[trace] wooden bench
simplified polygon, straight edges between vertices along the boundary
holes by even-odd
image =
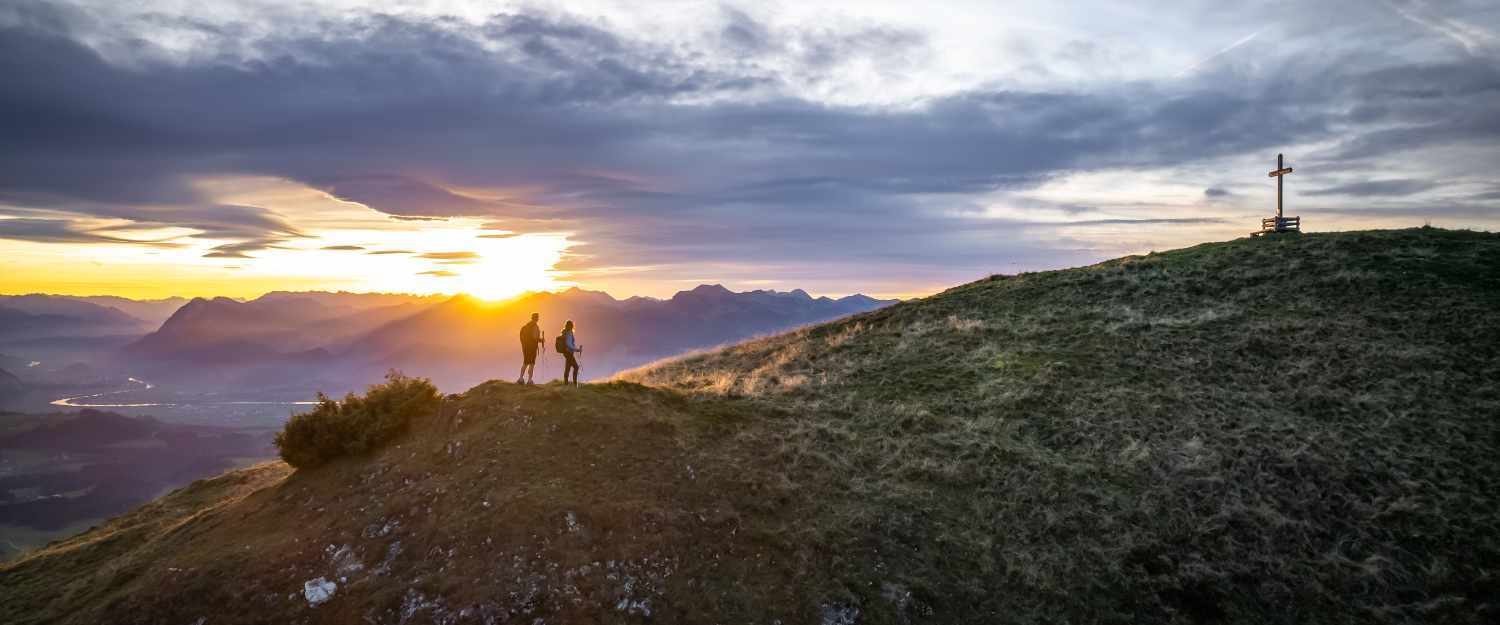
[[[1300,216],[1294,216],[1290,217],[1271,217],[1262,219],[1262,226],[1261,230],[1251,233],[1252,236],[1258,236],[1271,233],[1292,232],[1300,232]]]

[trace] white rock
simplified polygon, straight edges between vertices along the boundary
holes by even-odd
[[[304,596],[308,602],[310,607],[315,607],[331,599],[337,587],[337,584],[322,577],[304,582]]]

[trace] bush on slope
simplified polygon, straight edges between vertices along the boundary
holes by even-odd
[[[440,393],[430,381],[422,378],[411,378],[393,370],[387,374],[385,383],[370,386],[362,397],[349,392],[343,401],[333,400],[320,393],[315,407],[310,411],[293,415],[275,438],[280,457],[291,466],[302,468],[316,467],[341,456],[362,454],[377,449],[406,432],[419,417],[434,413],[440,402]]]

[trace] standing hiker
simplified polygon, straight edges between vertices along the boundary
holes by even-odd
[[[523,356],[523,363],[516,384],[533,384],[534,367],[539,349],[543,342],[542,333],[538,325],[539,313],[533,312],[530,317],[530,321],[521,327],[519,335]]]
[[[571,371],[571,382],[574,386],[578,384],[579,365],[574,354],[582,353],[582,346],[576,343],[574,332],[574,324],[572,320],[568,320],[565,324],[563,331],[556,339],[555,349],[565,355],[565,364],[563,380],[565,384],[569,383],[569,375]]]

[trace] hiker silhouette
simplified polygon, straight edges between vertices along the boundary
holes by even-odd
[[[533,384],[534,368],[539,349],[543,342],[542,332],[539,326],[539,313],[533,312],[530,317],[530,321],[520,329],[519,337],[521,344],[523,359],[519,376],[516,382],[518,384]]]
[[[558,352],[563,354],[565,358],[565,364],[563,376],[564,385],[570,383],[569,375],[571,371],[571,384],[578,385],[579,364],[575,356],[583,351],[581,346],[576,341],[574,332],[575,326],[573,320],[567,320],[561,334],[557,337],[555,346]]]

